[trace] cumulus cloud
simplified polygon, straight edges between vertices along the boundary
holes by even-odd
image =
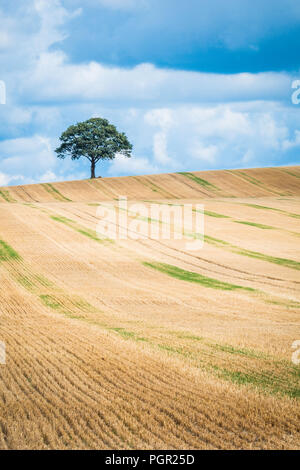
[[[85,171],[82,171],[78,162],[71,162],[70,160],[62,161],[57,159],[53,150],[54,146],[52,141],[47,137],[39,135],[35,135],[31,137],[11,139],[0,141],[0,185],[17,184],[30,184],[42,182],[83,179],[87,176]]]
[[[0,165],[0,172],[9,176],[9,182],[21,180],[24,181],[24,177],[31,179],[40,178],[44,173],[50,172],[50,168],[55,166],[56,160],[52,150],[50,139],[36,134],[36,136],[25,138],[10,139],[0,142],[0,152],[1,156]],[[18,176],[22,174],[22,178]]]
[[[245,73],[229,75],[181,71],[158,68],[151,64],[141,64],[132,68],[109,67],[93,61],[87,64],[73,64],[69,63],[65,54],[61,51],[42,53],[33,68],[25,72],[21,81],[20,91],[23,100],[35,102],[46,101],[83,101],[96,100],[108,102],[142,103],[157,102],[161,103],[178,102],[218,102],[260,100],[282,100],[289,97],[292,77],[285,73],[275,73],[271,72],[256,74]]]
[[[300,130],[295,130],[294,137],[293,139],[289,140],[285,140],[283,141],[282,146],[283,150],[288,150],[292,148],[299,147],[300,147]]]
[[[163,109],[155,109],[150,111],[146,114],[144,118],[145,122],[155,127],[159,127],[161,129],[153,135],[153,155],[155,160],[159,163],[163,165],[169,164],[172,168],[172,158],[168,154],[167,146],[168,132],[174,123],[171,110],[165,108]]]
[[[9,183],[18,182],[16,181],[22,182],[24,179],[22,175],[11,175],[0,172],[0,186],[5,186],[11,184]]]
[[[119,153],[110,165],[108,173],[111,175],[131,175],[144,174],[155,173],[159,171],[160,167],[152,164],[147,158],[137,157],[128,158],[120,154]]]
[[[296,130],[293,136],[290,129],[293,118],[288,119],[284,114],[288,112],[285,107],[278,104],[265,102],[255,103],[231,103],[220,105],[193,106],[187,105],[177,106],[167,109],[154,109],[145,113],[144,119],[146,123],[160,125],[164,133],[163,150],[168,149],[168,155],[172,155],[171,163],[161,158],[155,160],[162,170],[180,170],[187,167],[187,161],[190,169],[216,168],[227,166],[229,161],[231,167],[240,167],[246,164],[251,166],[274,164],[278,159],[282,158],[285,152],[299,145],[300,137],[300,132]],[[293,125],[300,126],[300,116]],[[155,142],[158,134],[154,132],[152,138]],[[165,128],[161,125],[167,123]]]
[[[192,147],[190,147],[190,154],[195,158],[198,160],[210,163],[210,164],[214,164],[216,160],[216,157],[219,152],[219,149],[217,145],[212,145],[204,146],[201,142],[197,141],[196,141]]]
[[[39,182],[50,182],[55,181],[57,180],[57,176],[53,171],[49,170],[48,170],[43,174],[42,174],[39,180],[41,181]]]

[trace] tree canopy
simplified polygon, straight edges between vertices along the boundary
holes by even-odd
[[[78,123],[69,127],[60,137],[61,145],[55,150],[58,158],[63,159],[70,154],[72,160],[76,160],[82,157],[87,158],[91,163],[91,178],[95,178],[95,169],[96,165],[99,160],[111,160],[115,158],[116,154],[121,154],[127,157],[131,157],[132,146],[125,134],[117,131],[116,127],[107,120],[102,118],[91,118],[86,121]]]

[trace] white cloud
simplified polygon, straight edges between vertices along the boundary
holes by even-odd
[[[6,186],[15,181],[17,181],[22,182],[24,179],[22,175],[11,175],[0,172],[0,187],[2,186]]]
[[[9,176],[5,174],[0,172],[0,186],[6,186],[9,182]]]
[[[32,136],[34,137],[11,139],[0,142],[0,154],[2,155],[2,159],[0,162],[0,171],[11,174],[33,175],[42,174],[55,165],[56,159],[52,151],[50,139],[39,135]]]
[[[294,138],[288,139],[293,115],[290,118],[288,109],[278,104],[265,102],[255,103],[231,103],[219,105],[188,106],[174,106],[169,109],[148,111],[145,115],[145,122],[158,125],[167,122],[165,128],[161,127],[164,139],[159,140],[164,156],[163,150],[168,149],[168,156],[172,155],[172,161],[168,162],[161,158],[156,160],[162,170],[170,169],[174,170],[184,168],[188,165],[191,169],[213,168],[224,167],[224,161],[232,167],[258,163],[267,165],[277,157],[282,155],[282,151],[295,147],[300,141],[300,131],[296,131]],[[300,117],[293,125],[300,125]],[[163,121],[161,116],[168,116],[167,120]],[[154,133],[153,140],[157,139],[158,134]]]
[[[273,73],[273,72],[254,74],[245,73],[229,75],[172,70],[158,68],[151,64],[141,64],[132,68],[108,67],[96,62],[91,62],[87,64],[70,64],[65,54],[61,51],[41,53],[34,66],[25,72],[20,82],[20,90],[24,99],[29,97],[33,102],[44,101],[73,101],[78,102],[94,100],[129,103],[147,103],[156,101],[160,103],[201,102],[217,102],[285,99],[290,88],[292,77],[285,73]]]
[[[248,165],[254,157],[253,151],[250,149],[249,150],[248,149],[242,158],[241,161],[242,164]]]
[[[205,147],[201,142],[195,142],[194,146],[191,148],[190,152],[192,156],[201,161],[207,162],[212,164],[215,163],[217,154],[219,153],[219,149],[218,146],[214,145],[210,145]]]
[[[164,132],[159,132],[154,135],[153,140],[153,154],[156,161],[164,165],[172,162],[172,159],[168,156],[167,145],[167,134]]]
[[[17,184],[29,184],[45,182],[82,179],[87,177],[87,174],[78,167],[78,162],[72,162],[68,159],[64,161],[57,159],[56,155],[53,150],[54,146],[52,141],[47,137],[39,135],[35,135],[31,137],[25,138],[10,139],[0,142],[0,155],[3,157],[0,160],[0,185]]]
[[[125,10],[134,8],[141,7],[141,4],[145,4],[145,0],[94,0],[94,3],[98,3],[98,4],[108,8]]]
[[[7,31],[0,31],[0,49],[3,49],[9,47],[10,43],[10,37]]]
[[[128,158],[120,154],[119,153],[110,165],[109,172],[110,175],[120,175],[143,174],[155,173],[159,171],[159,167],[154,165],[150,163],[148,159],[135,157]]]
[[[290,140],[284,140],[282,144],[282,146],[283,150],[287,150],[300,146],[300,130],[295,130],[295,135],[294,139]]]
[[[172,110],[171,110],[167,108],[161,108],[157,109],[153,109],[146,114],[144,118],[147,123],[153,126],[157,126],[162,128],[162,130],[166,131],[173,125],[174,121],[172,117]]]
[[[52,171],[51,170],[47,170],[40,178],[40,182],[49,182],[56,181],[58,179],[56,174]]]
[[[168,155],[167,144],[168,134],[168,130],[173,126],[174,122],[172,116],[172,110],[165,108],[161,109],[155,109],[148,112],[144,117],[145,122],[150,125],[155,127],[159,127],[160,131],[156,132],[153,137],[153,155],[155,160],[159,163],[163,165],[172,164],[172,158]]]

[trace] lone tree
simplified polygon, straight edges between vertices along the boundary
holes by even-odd
[[[124,133],[119,133],[114,125],[110,124],[108,120],[100,118],[91,118],[86,121],[78,123],[69,127],[60,137],[61,145],[55,150],[57,157],[63,159],[69,154],[72,160],[76,160],[82,157],[86,157],[91,163],[91,178],[95,178],[95,170],[96,164],[99,160],[114,159],[117,153],[121,154],[127,157],[131,157],[132,146]]]

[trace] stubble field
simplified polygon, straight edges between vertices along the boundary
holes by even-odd
[[[6,364],[0,365],[0,449],[294,449],[300,447],[299,365],[292,363],[292,343],[300,338],[299,308],[300,264],[299,256],[300,228],[300,167],[203,172],[103,179],[0,188],[0,340],[6,344]],[[132,202],[171,204],[200,203],[205,207],[205,242],[202,250],[187,251],[183,240],[102,240],[96,232],[97,207],[117,206],[120,194]]]

